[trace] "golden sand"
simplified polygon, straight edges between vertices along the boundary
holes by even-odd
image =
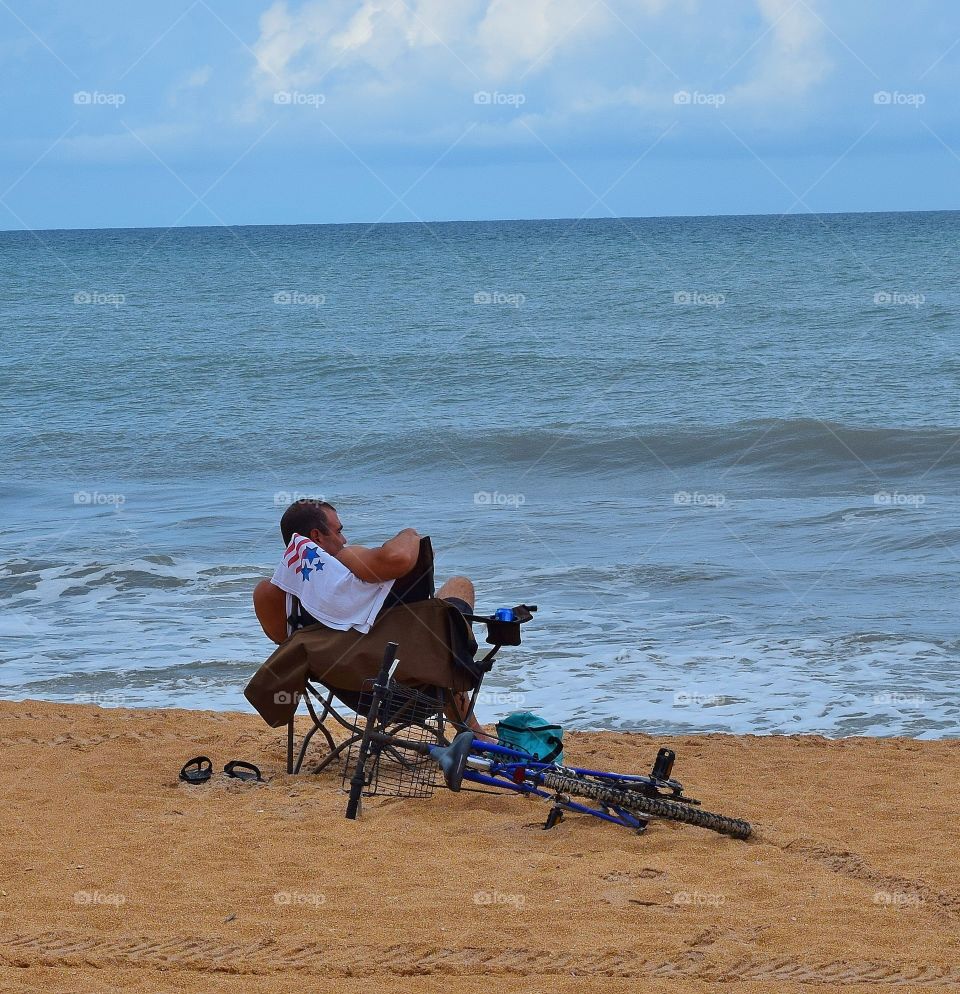
[[[438,992],[603,990],[640,992],[960,990],[960,829],[956,791],[960,742],[708,735],[664,738],[614,733],[568,734],[568,762],[643,773],[661,744],[677,750],[676,774],[706,808],[753,821],[757,836],[746,844],[693,827],[654,822],[643,835],[573,815],[549,833],[541,830],[546,804],[519,797],[440,791],[429,800],[369,799],[359,822],[345,821],[339,773],[290,777],[284,773],[284,736],[250,715],[166,710],[107,710],[27,701],[0,704],[3,843],[0,853],[0,991]],[[201,787],[177,782],[180,765],[195,754],[211,755],[218,770],[233,757],[257,762],[268,781],[250,785],[218,775]]]

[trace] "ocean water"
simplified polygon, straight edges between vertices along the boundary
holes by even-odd
[[[0,554],[0,697],[247,710],[241,688],[271,648],[251,614],[250,591],[281,555],[278,515],[297,496],[321,496],[337,505],[350,541],[376,544],[410,524],[433,537],[439,578],[465,572],[477,583],[481,610],[523,602],[540,605],[520,648],[503,650],[480,704],[484,720],[524,707],[579,728],[939,736],[957,735],[960,430],[959,213],[933,213],[0,233]]]

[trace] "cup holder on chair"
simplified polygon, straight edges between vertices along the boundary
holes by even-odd
[[[489,620],[486,622],[488,631],[486,642],[493,645],[516,646],[521,645],[520,621],[509,621]]]

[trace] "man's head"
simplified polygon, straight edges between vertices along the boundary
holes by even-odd
[[[327,502],[316,500],[298,500],[289,506],[281,517],[280,526],[284,543],[288,545],[295,532],[308,538],[329,554],[336,556],[347,544],[342,525],[334,507]]]

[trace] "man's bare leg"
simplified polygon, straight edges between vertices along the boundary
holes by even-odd
[[[464,576],[454,576],[445,582],[436,593],[437,598],[444,598],[455,597],[467,603],[472,613],[475,605],[475,589],[471,580]]]
[[[475,589],[471,580],[464,576],[454,576],[446,581],[437,592],[436,597],[442,599],[453,597],[465,602],[472,613],[475,606]],[[470,694],[460,693],[455,698],[457,714],[452,713],[453,708],[449,708],[447,716],[453,720],[462,720],[461,715],[465,714],[469,706],[470,700]],[[476,733],[482,733],[483,730],[473,714],[469,716],[468,727]]]

